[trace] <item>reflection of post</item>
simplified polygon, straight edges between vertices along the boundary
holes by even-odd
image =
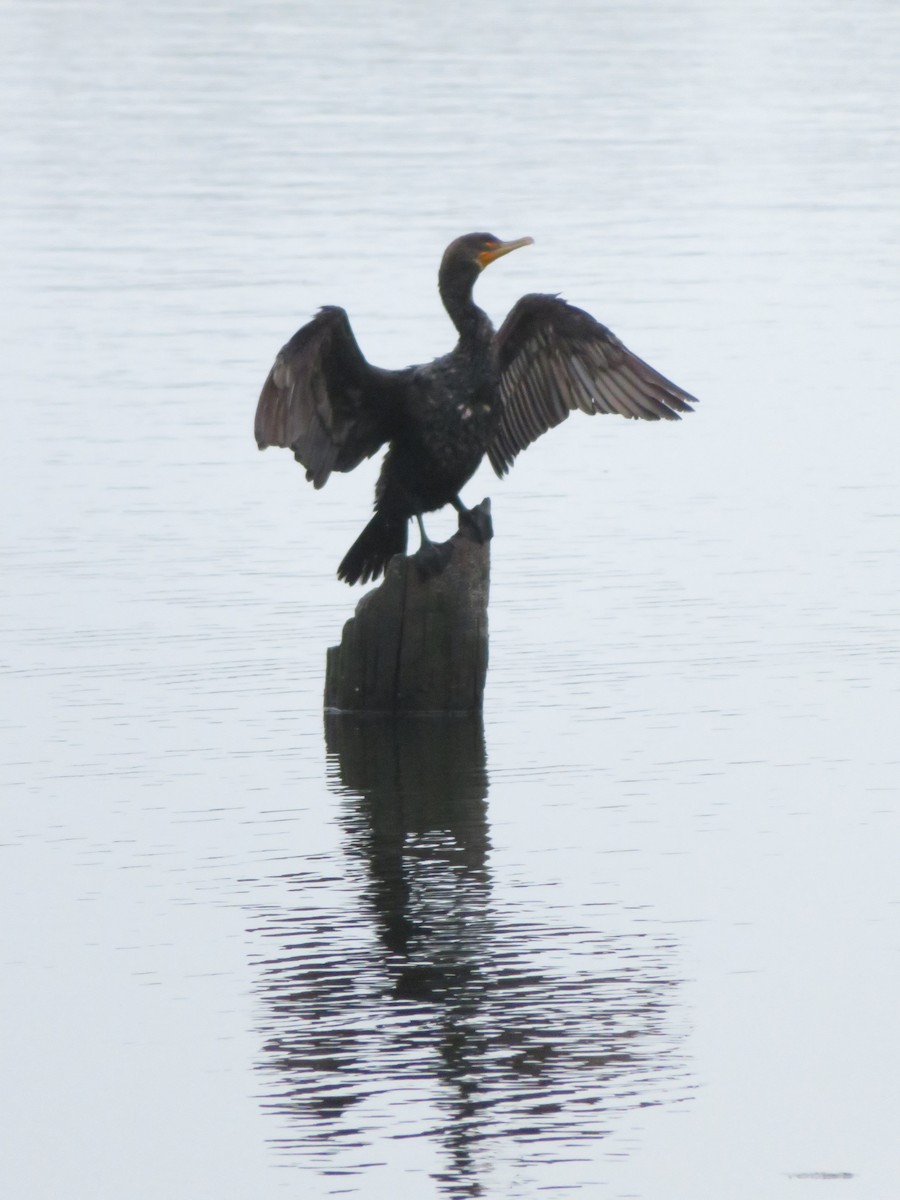
[[[419,1089],[432,1075],[445,1086],[437,1103],[444,1116],[433,1132],[445,1147],[449,1187],[440,1189],[449,1197],[480,1195],[476,1146],[481,1123],[473,1119],[483,1042],[477,1029],[477,1015],[486,997],[485,959],[489,958],[494,920],[490,912],[489,837],[486,802],[488,783],[483,724],[480,714],[430,717],[327,714],[326,747],[348,796],[343,818],[347,853],[362,862],[369,880],[367,897],[385,954],[379,968],[390,981],[389,999],[412,1007],[408,1017],[393,1016],[386,1024],[409,1035],[410,1050],[402,1054]],[[419,1057],[425,1045],[429,1050],[427,1062]]]
[[[481,710],[487,669],[488,645],[489,541],[478,542],[471,529],[489,527],[490,503],[487,499],[474,511],[476,519],[460,523],[459,531],[443,546],[433,548],[438,559],[447,552],[448,561],[440,572],[423,578],[417,555],[396,557],[390,561],[383,583],[361,599],[354,616],[345,625],[340,646],[329,648],[326,673],[325,706],[329,711],[388,712],[472,712]]]
[[[395,990],[398,994],[415,986],[416,979],[441,993],[441,968],[435,960],[423,975],[420,946],[416,956],[408,935],[421,924],[422,914],[408,911],[427,900],[422,893],[411,901],[409,879],[412,863],[423,858],[429,863],[431,903],[468,904],[464,922],[474,929],[486,898],[488,837],[486,813],[487,778],[483,726],[479,715],[450,718],[363,716],[352,714],[327,714],[326,719],[326,750],[338,760],[341,784],[358,797],[358,820],[348,821],[349,851],[365,862],[371,881],[370,897],[385,948],[400,956]],[[456,960],[462,944],[454,935],[450,960]],[[438,955],[446,968],[448,955]],[[449,886],[447,872],[452,876],[455,886]],[[420,958],[415,967],[407,960]]]

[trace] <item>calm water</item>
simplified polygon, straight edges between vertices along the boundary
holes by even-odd
[[[900,11],[892,0],[604,5],[421,4],[225,3],[38,2],[0,7],[4,312],[0,753],[0,1074],[4,1087],[0,1174],[4,1194],[30,1200],[248,1196],[713,1198],[894,1197],[900,1193],[900,871],[900,481],[900,225]],[[498,320],[524,290],[560,291],[610,324],[634,349],[703,399],[699,412],[674,428],[576,418],[527,451],[502,485],[485,469],[465,495],[493,497],[492,646],[484,722],[383,724],[322,717],[324,658],[359,596],[335,581],[335,567],[367,516],[377,461],[313,494],[288,454],[257,454],[250,434],[256,397],[275,350],[322,302],[344,303],[370,360],[394,367],[445,351],[452,337],[433,285],[443,245],[473,227],[537,241],[487,272],[477,296]]]

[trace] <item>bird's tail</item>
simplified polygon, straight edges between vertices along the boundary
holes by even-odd
[[[360,582],[364,583],[377,578],[384,572],[389,561],[395,554],[404,552],[407,546],[408,518],[387,513],[376,513],[346,554],[338,569],[338,578],[350,584]]]

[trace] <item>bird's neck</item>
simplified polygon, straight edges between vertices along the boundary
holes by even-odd
[[[489,342],[493,334],[493,328],[487,314],[476,305],[472,298],[471,289],[462,292],[441,288],[440,293],[445,308],[460,336],[460,341],[476,344]]]

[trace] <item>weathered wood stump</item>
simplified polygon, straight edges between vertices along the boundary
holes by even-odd
[[[481,710],[488,662],[489,540],[481,544],[467,522],[461,518],[458,531],[444,546],[450,550],[449,561],[441,572],[424,578],[416,556],[396,555],[389,564],[383,582],[360,600],[354,616],[344,626],[341,644],[328,649],[324,707],[330,712],[469,712]],[[489,525],[490,501],[486,499],[476,510]]]

